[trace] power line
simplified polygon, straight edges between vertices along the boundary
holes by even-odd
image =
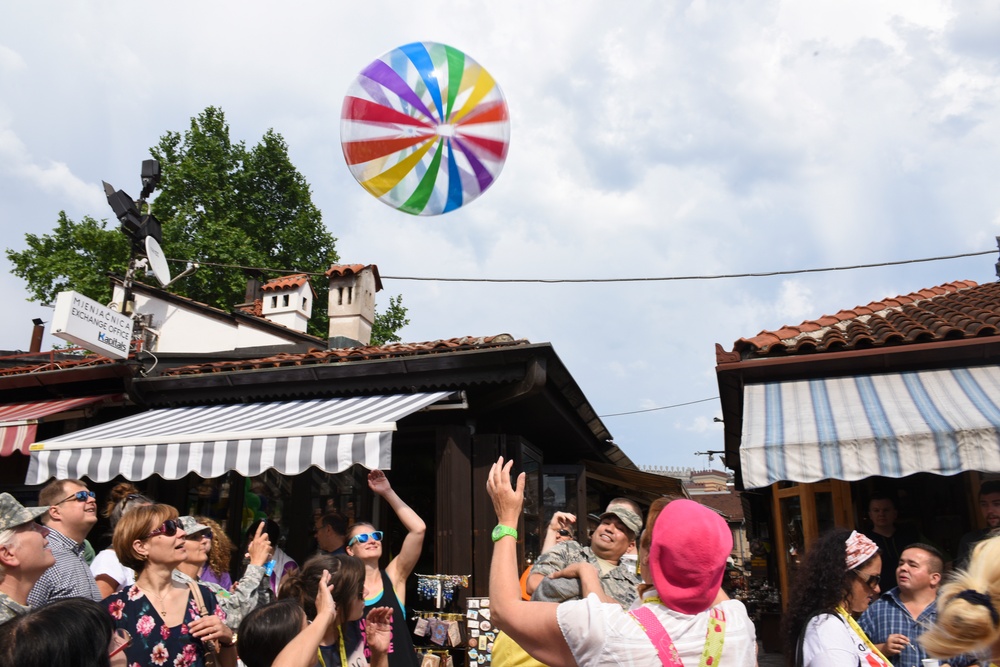
[[[529,278],[457,278],[414,276],[380,276],[382,280],[390,280],[434,282],[550,284],[571,283],[606,283],[686,281],[768,277],[844,271],[940,261],[994,254],[997,249],[941,256],[864,264],[776,271],[727,274],[648,277],[561,279]],[[198,260],[201,266],[209,266],[260,271],[283,274],[305,274],[313,276],[323,276],[326,272],[318,272],[216,263]],[[190,260],[169,259],[173,262],[185,263]]]
[[[690,405],[717,400],[719,396],[708,398],[682,403],[646,409],[624,412],[607,414],[603,415],[598,415],[599,418],[604,418],[618,416],[629,415],[662,410],[663,410]]]

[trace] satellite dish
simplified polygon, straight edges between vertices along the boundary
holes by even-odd
[[[150,268],[153,274],[162,286],[166,286],[171,280],[169,268],[165,256],[159,243],[151,236],[147,236],[145,240],[146,253]]]

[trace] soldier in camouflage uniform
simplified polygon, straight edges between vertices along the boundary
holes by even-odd
[[[28,611],[27,600],[28,594],[42,573],[56,561],[48,547],[47,537],[49,530],[34,521],[48,511],[48,507],[24,507],[8,493],[1,493],[0,498],[0,624]]]
[[[575,540],[558,544],[536,560],[528,580],[528,589],[533,588],[532,600],[558,602],[584,598],[588,592],[595,592],[604,602],[616,602],[627,610],[638,595],[636,588],[641,581],[633,566],[620,563],[621,558],[641,530],[642,520],[632,509],[621,504],[612,504],[600,518],[601,522],[592,535],[590,547],[585,547]],[[562,571],[560,578],[549,578],[551,574]]]

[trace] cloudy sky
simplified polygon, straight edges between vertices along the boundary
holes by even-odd
[[[101,179],[135,194],[140,162],[166,130],[182,131],[209,104],[224,109],[234,138],[254,144],[269,127],[285,136],[294,163],[307,179],[344,262],[377,263],[382,276],[611,279],[750,273],[884,262],[992,250],[1000,227],[1000,5],[984,0],[668,2],[402,2],[378,3],[225,1],[158,4],[110,1],[8,3],[0,32],[0,246],[23,249],[25,234],[51,231],[62,209],[72,218],[109,216]],[[651,409],[717,397],[714,343],[731,350],[734,340],[882,298],[960,279],[995,281],[995,254],[965,259],[852,271],[764,278],[548,285],[418,282],[386,278],[381,300],[402,293],[412,323],[401,333],[407,342],[504,333],[554,345],[600,415],[648,410],[604,419],[619,446],[639,465],[706,466],[694,452],[723,448],[718,400],[656,411]],[[490,71],[505,93],[511,112],[511,146],[501,177],[483,197],[456,212],[432,218],[408,216],[378,202],[351,178],[340,149],[340,107],[358,70],[386,51],[413,41],[437,41],[462,49]],[[0,349],[27,349],[33,316],[48,320],[52,311],[25,300],[26,288],[2,258],[7,326],[0,330]]]

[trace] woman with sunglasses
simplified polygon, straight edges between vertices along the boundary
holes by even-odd
[[[180,665],[203,667],[206,653],[219,644],[218,663],[226,667],[231,667],[237,663],[232,630],[225,625],[225,614],[210,589],[198,586],[206,614],[199,612],[200,607],[190,587],[174,580],[171,573],[186,559],[185,533],[179,524],[176,510],[168,505],[155,504],[136,509],[123,516],[115,529],[113,544],[116,554],[123,565],[133,568],[136,573],[136,583],[102,601],[117,627],[130,632],[132,642],[124,651],[129,664]]]
[[[405,617],[405,603],[406,581],[412,572],[421,553],[426,527],[425,523],[393,490],[384,473],[379,470],[372,470],[368,477],[369,488],[387,502],[408,532],[396,557],[390,561],[384,570],[379,568],[379,561],[383,553],[382,544],[383,533],[374,529],[372,524],[360,522],[350,528],[346,549],[347,553],[361,560],[365,565],[366,612],[376,606],[390,607],[393,611],[392,622],[392,641],[388,657],[389,667],[415,667],[419,665]],[[358,621],[358,630],[364,635],[365,621]]]
[[[789,666],[814,667],[891,667],[890,661],[874,646],[855,620],[880,593],[881,558],[876,543],[860,533],[837,528],[822,535],[808,551],[796,577],[785,619],[785,655]]]
[[[219,605],[226,615],[226,625],[235,631],[244,617],[257,606],[256,590],[265,576],[264,566],[271,554],[271,547],[267,533],[263,529],[263,523],[258,529],[248,548],[250,562],[243,576],[231,592],[216,583],[203,580],[201,573],[205,571],[214,534],[211,528],[190,516],[183,516],[179,518],[180,527],[185,531],[185,559],[173,572],[174,579],[185,585],[195,582],[210,589],[215,595]]]
[[[135,583],[135,574],[133,570],[122,565],[110,546],[97,554],[90,566],[102,599]],[[138,489],[130,483],[124,482],[113,487],[106,505],[102,513],[109,521],[112,534],[122,516],[129,511],[142,506],[153,504],[153,500],[139,493]]]

